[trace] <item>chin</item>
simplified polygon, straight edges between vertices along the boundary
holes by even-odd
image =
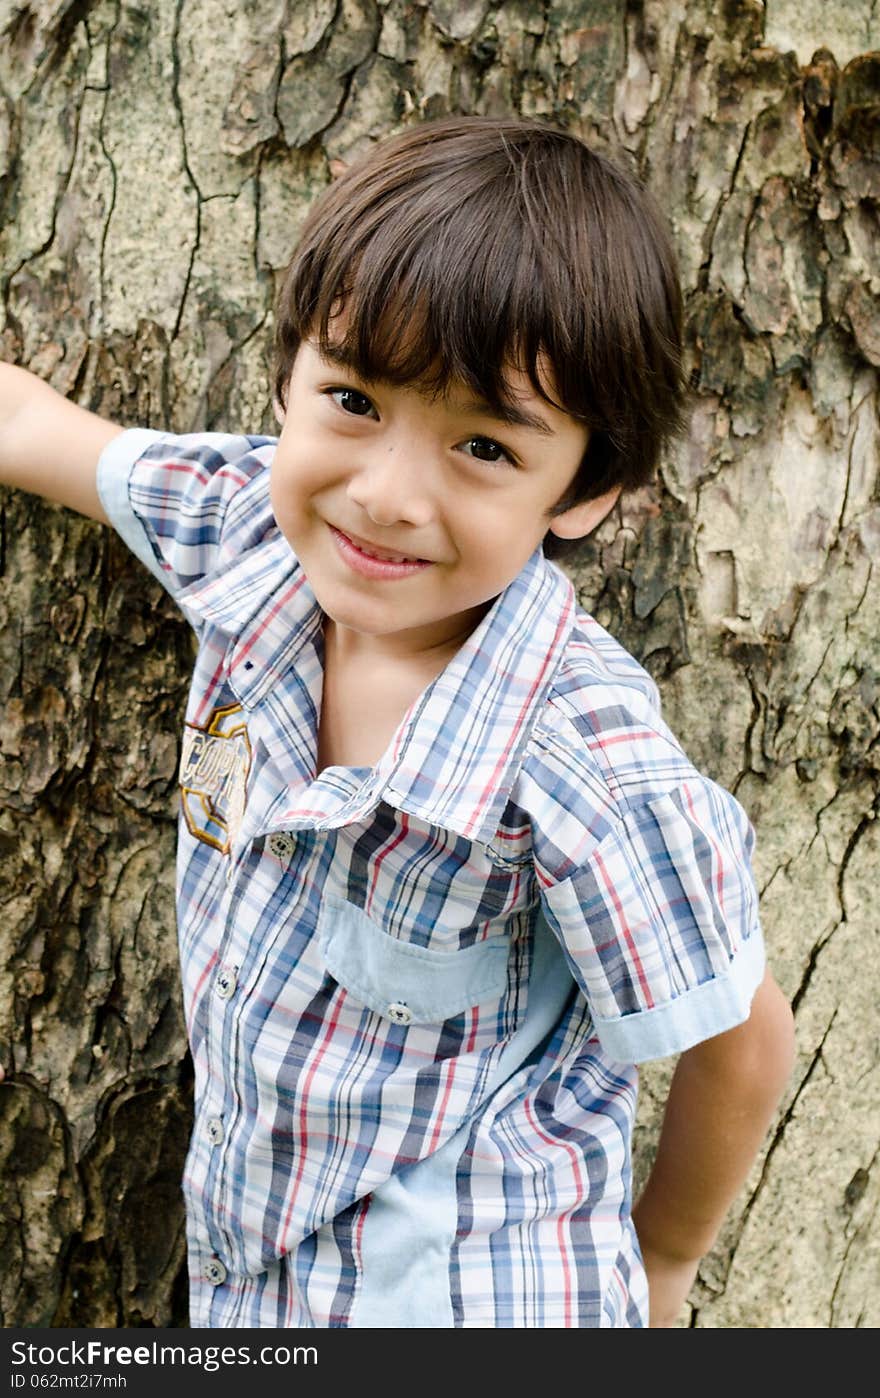
[[[314,594],[323,613],[337,625],[366,636],[378,636],[400,628],[396,618],[390,618],[366,605],[348,605],[343,601],[334,601],[333,597],[323,598],[317,590]]]

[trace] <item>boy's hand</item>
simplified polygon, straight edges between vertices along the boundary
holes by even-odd
[[[70,402],[29,371],[0,362],[0,483],[26,490],[105,523],[107,518],[97,492],[96,467],[102,449],[123,429]]]
[[[672,1328],[676,1323],[696,1278],[700,1259],[682,1260],[670,1257],[647,1248],[641,1248],[649,1289],[649,1328]]]

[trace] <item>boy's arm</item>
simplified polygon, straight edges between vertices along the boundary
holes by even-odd
[[[727,1210],[744,1181],[764,1137],[792,1069],[794,1053],[793,1021],[790,1007],[768,971],[755,994],[749,1019],[739,1026],[687,1050],[679,1058],[671,1086],[655,1163],[633,1214],[648,1277],[651,1328],[673,1326],[694,1280],[701,1257],[711,1248]]]
[[[73,509],[103,523],[109,522],[97,492],[96,471],[98,459],[106,444],[122,431],[120,427],[70,402],[28,371],[2,362],[0,366],[0,483],[17,487]]]

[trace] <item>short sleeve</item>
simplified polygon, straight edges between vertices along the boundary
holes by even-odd
[[[541,892],[545,916],[559,939],[591,1009],[595,1030],[605,1051],[617,1061],[637,1062],[679,1053],[744,1021],[764,970],[764,950],[758,915],[758,897],[749,861],[755,837],[745,813],[732,795],[697,773],[673,789],[636,804],[619,817],[572,874],[560,882],[547,882]]]
[[[250,547],[272,518],[268,502],[268,467],[277,441],[273,438],[207,433],[172,436],[137,428],[114,437],[102,454],[97,467],[97,490],[112,525],[140,560],[174,596]]]

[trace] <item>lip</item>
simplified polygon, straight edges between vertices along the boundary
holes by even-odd
[[[342,559],[358,574],[371,579],[392,580],[410,576],[432,566],[430,560],[418,559],[414,560],[401,556],[397,558],[381,558],[368,551],[375,548],[382,553],[393,552],[346,533],[331,525],[327,525]]]

